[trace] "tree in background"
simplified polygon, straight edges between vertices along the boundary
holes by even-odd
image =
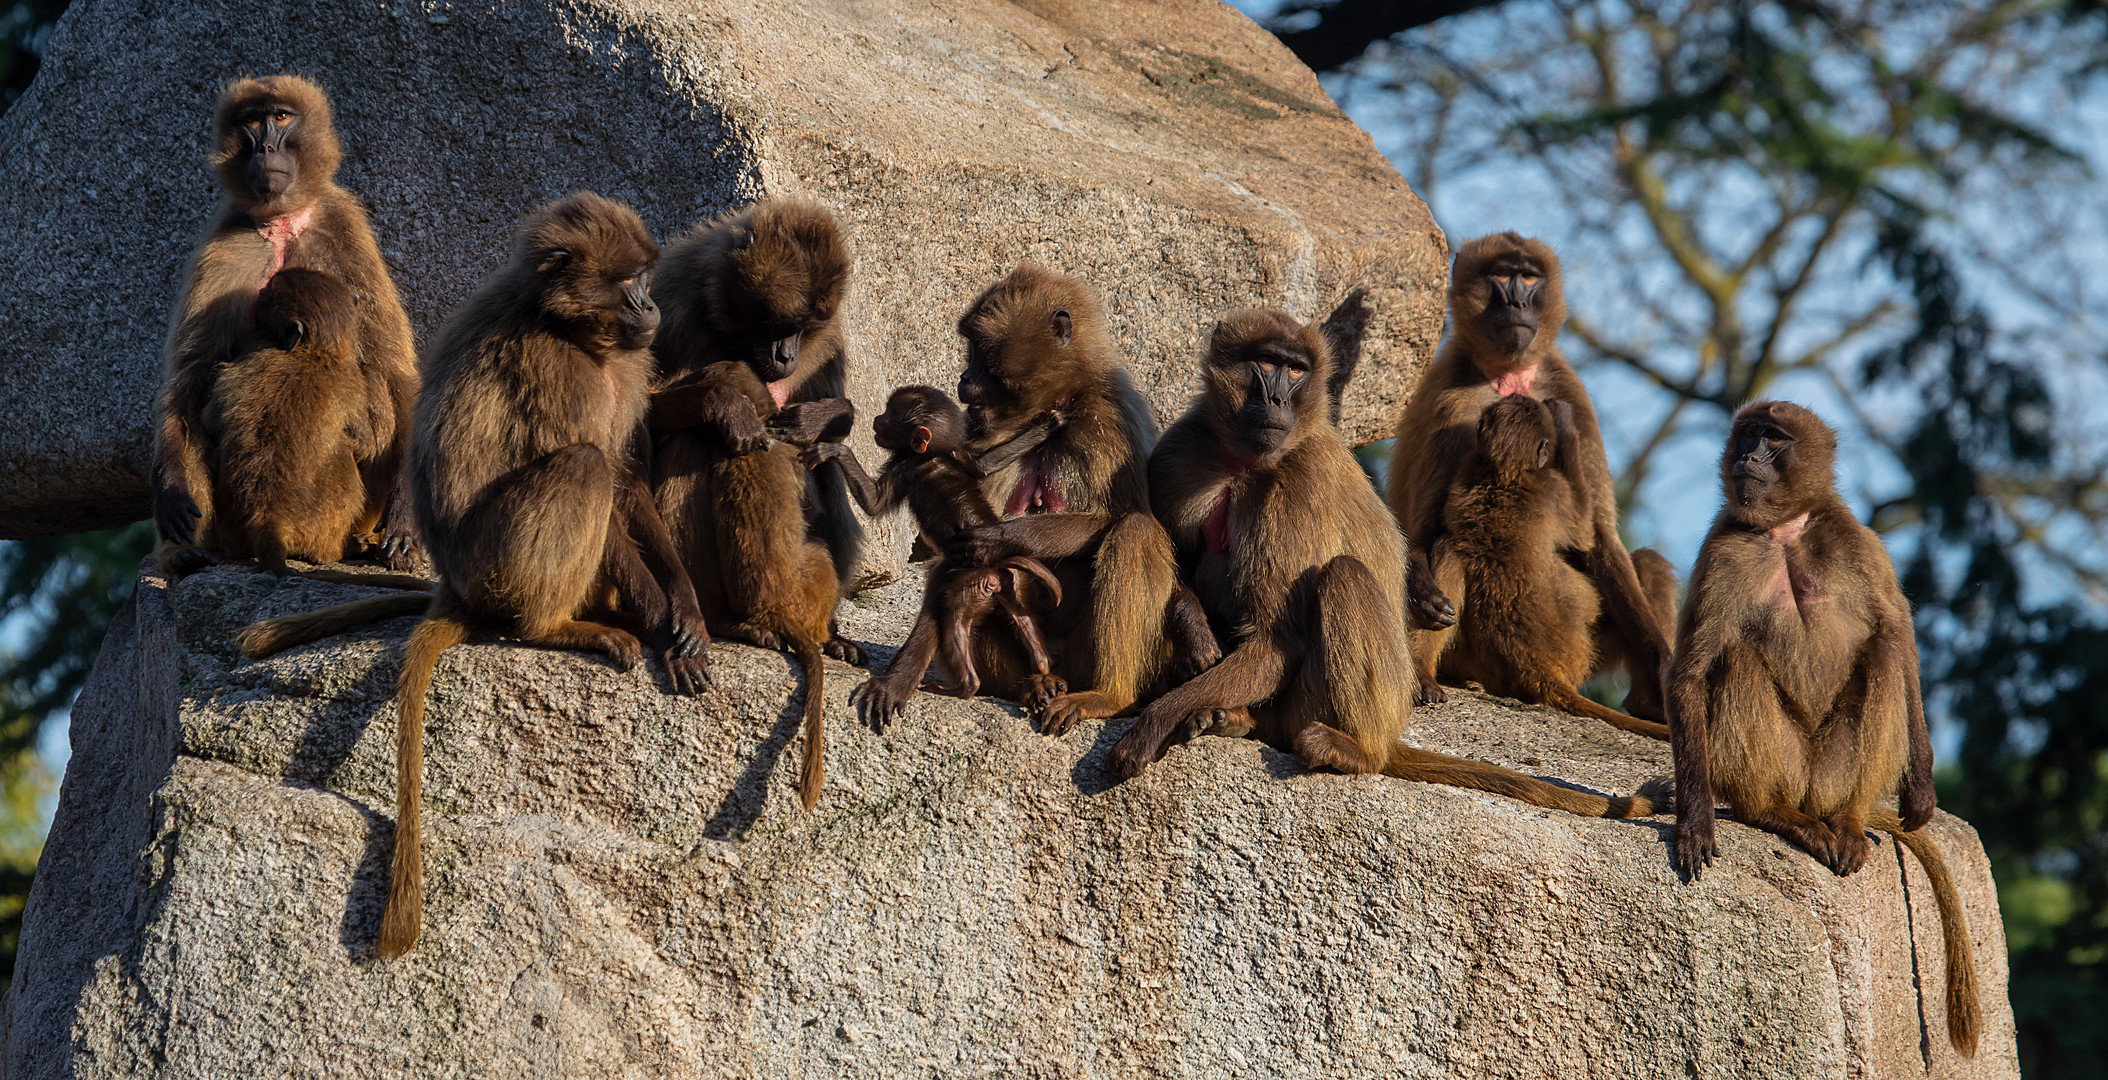
[[[1636,533],[1690,552],[1715,507],[1711,469],[1728,412],[1756,396],[1795,396],[1841,424],[1855,499],[1894,549],[1917,613],[1928,698],[1943,727],[1942,804],[1975,824],[1992,859],[2008,934],[2023,1067],[2030,1077],[2093,1075],[2108,1049],[2108,765],[2108,451],[2090,405],[2102,392],[2108,211],[2091,163],[2108,160],[2108,53],[2100,3],[1868,0],[1512,0],[1436,21],[1414,4],[1290,3],[1270,23],[1326,76],[1328,87],[1460,236],[1509,227],[1546,234],[1568,256],[1571,347],[1623,442],[1610,447]]]

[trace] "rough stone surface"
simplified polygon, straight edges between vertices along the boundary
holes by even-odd
[[[952,384],[960,363],[954,321],[979,288],[1024,258],[1087,277],[1102,291],[1116,339],[1162,420],[1183,407],[1201,334],[1223,309],[1262,302],[1352,328],[1362,354],[1345,421],[1356,440],[1383,438],[1440,332],[1446,244],[1420,200],[1286,49],[1242,15],[1215,0],[832,0],[815,4],[777,0],[310,0],[300,3],[101,0],[68,9],[31,90],[0,125],[0,411],[0,537],[115,525],[145,517],[149,421],[162,341],[186,255],[215,200],[205,157],[214,91],[236,74],[297,71],[330,91],[348,151],[339,179],[371,204],[381,245],[419,333],[426,335],[499,259],[510,222],[537,203],[585,187],[631,202],[658,236],[766,193],[804,193],[830,203],[850,225],[859,257],[847,322],[857,405],[870,410],[898,383]],[[890,526],[877,534],[877,560],[895,565],[908,537]]]
[[[1251,741],[1200,739],[1139,780],[1112,786],[1101,762],[1124,721],[1045,739],[1002,703],[923,697],[882,737],[847,720],[854,670],[829,662],[829,783],[815,812],[799,814],[793,792],[799,677],[782,656],[720,643],[713,691],[696,700],[662,695],[654,669],[618,674],[595,657],[484,643],[450,650],[439,665],[429,713],[426,938],[407,959],[381,963],[371,953],[390,844],[394,675],[408,619],[255,663],[229,655],[228,632],[245,619],[333,602],[358,591],[223,567],[170,586],[150,575],[116,626],[74,715],[75,753],[27,912],[3,1055],[9,1077],[1390,1076],[1435,1077],[2016,1077],[2002,935],[1986,860],[1966,824],[1943,815],[1931,826],[1961,879],[1980,964],[1988,1029],[1976,1062],[1958,1060],[1943,1037],[1940,925],[1921,868],[1885,841],[1866,870],[1842,881],[1775,838],[1723,822],[1721,860],[1699,885],[1679,884],[1665,854],[1669,820],[1585,821],[1451,788],[1307,772]],[[1667,770],[1662,748],[1595,723],[1464,694],[1417,714],[1410,738],[1604,791],[1624,792]],[[907,581],[844,613],[851,635],[884,647],[898,640],[913,593]]]

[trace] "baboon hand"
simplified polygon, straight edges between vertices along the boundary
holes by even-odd
[[[801,462],[807,470],[815,469],[826,462],[834,460],[847,453],[848,449],[844,444],[836,442],[819,442],[805,447],[801,452]]]
[[[1439,684],[1431,680],[1427,680],[1419,683],[1414,695],[1415,705],[1427,705],[1441,703],[1448,701],[1446,692]]]
[[[416,570],[424,554],[419,534],[406,511],[392,507],[380,526],[380,552],[385,563],[393,570],[404,572]]]
[[[769,429],[780,439],[801,446],[814,446],[823,440],[843,438],[854,425],[854,408],[847,398],[833,398],[788,405],[778,411],[768,424]]]
[[[1172,741],[1171,734],[1162,718],[1152,715],[1151,710],[1145,710],[1143,714],[1124,736],[1114,745],[1107,759],[1108,768],[1122,779],[1132,779],[1163,757]],[[1186,717],[1189,723],[1200,714]]]
[[[745,455],[759,452],[768,448],[772,441],[765,424],[752,407],[726,409],[723,415],[723,435],[728,451],[734,455]]]
[[[1717,853],[1714,831],[1714,817],[1709,811],[1701,814],[1689,813],[1680,815],[1675,831],[1673,846],[1673,860],[1678,871],[1687,881],[1696,882],[1704,868],[1709,865]]]
[[[882,734],[886,724],[903,712],[906,701],[912,694],[912,689],[906,693],[897,692],[881,678],[871,678],[851,691],[850,700],[857,709],[860,720],[874,732]]]
[[[678,656],[674,650],[669,650],[662,658],[675,694],[692,696],[701,693],[710,687],[707,656],[701,654]]]
[[[179,485],[168,485],[157,490],[154,498],[153,513],[157,529],[163,538],[178,544],[187,544],[195,540],[196,522],[202,515],[202,511],[186,489]]]
[[[1408,569],[1408,608],[1413,624],[1422,630],[1441,630],[1455,625],[1457,618],[1456,609],[1430,575],[1417,565]]]

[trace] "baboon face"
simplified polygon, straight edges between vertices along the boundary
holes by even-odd
[[[1503,475],[1519,475],[1543,469],[1551,460],[1556,428],[1549,408],[1543,403],[1526,395],[1507,395],[1482,411],[1477,427],[1478,447]]]
[[[1235,446],[1226,447],[1255,462],[1275,459],[1304,425],[1321,421],[1328,407],[1321,370],[1330,360],[1317,333],[1277,309],[1233,312],[1219,321],[1212,335],[1207,361],[1209,390],[1220,429]]]
[[[563,334],[587,349],[641,350],[649,347],[660,320],[659,309],[649,293],[651,273],[657,259],[657,247],[632,210],[589,193],[580,193],[550,205],[530,222],[525,234],[525,256],[539,281],[539,304],[544,316],[561,326]]]
[[[1735,418],[1721,461],[1721,471],[1730,513],[1740,520],[1765,528],[1789,519],[1810,508],[1818,497],[1830,490],[1835,438],[1828,426],[1803,407],[1788,402],[1757,402],[1745,407]]]
[[[239,81],[223,91],[216,116],[217,139],[216,164],[223,187],[242,204],[275,212],[298,205],[333,175],[340,152],[332,130],[327,99],[316,85],[289,75]]]
[[[331,275],[307,269],[291,267],[274,275],[257,297],[255,316],[258,335],[264,342],[276,348],[289,351],[304,344],[333,353],[349,349],[355,338],[357,293]]]
[[[1457,333],[1496,355],[1521,357],[1541,340],[1549,348],[1565,316],[1557,261],[1550,248],[1537,240],[1508,232],[1471,240],[1457,251],[1449,296],[1452,317]]]
[[[929,387],[912,386],[899,388],[890,396],[885,411],[873,418],[873,440],[883,449],[920,455],[932,452],[948,452],[962,443],[962,419],[958,408],[942,392]]]
[[[815,205],[784,203],[763,207],[733,241],[727,253],[727,272],[719,278],[716,308],[726,321],[729,341],[764,383],[775,384],[796,374],[804,348],[835,320],[847,284],[849,259],[831,214]]]

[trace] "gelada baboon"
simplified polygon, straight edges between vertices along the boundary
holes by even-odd
[[[1625,669],[1631,681],[1625,711],[1656,722],[1663,718],[1660,679],[1669,652],[1668,632],[1673,612],[1675,578],[1666,560],[1648,549],[1628,554],[1618,537],[1616,501],[1596,417],[1582,384],[1555,348],[1565,314],[1557,259],[1544,243],[1509,232],[1471,240],[1456,254],[1449,290],[1450,333],[1401,415],[1389,471],[1388,502],[1404,530],[1408,551],[1408,609],[1417,631],[1438,631],[1455,623],[1456,609],[1432,573],[1429,556],[1445,530],[1445,510],[1459,469],[1471,452],[1480,412],[1501,397],[1517,394],[1568,404],[1580,444],[1579,459],[1565,470],[1583,490],[1564,556],[1589,575],[1601,600],[1591,631],[1600,670]],[[1444,701],[1435,666],[1440,644],[1416,633],[1413,642],[1422,702]]]
[[[1833,488],[1834,433],[1812,413],[1792,403],[1763,401],[1747,404],[1735,417],[1720,466],[1726,501],[1700,550],[1679,622],[1668,688],[1678,817],[1673,854],[1679,871],[1695,880],[1714,856],[1714,795],[1725,799],[1738,821],[1794,841],[1841,876],[1857,871],[1869,856],[1868,826],[1889,833],[1918,857],[1931,881],[1943,923],[1947,970],[1946,1012],[1950,1040],[1961,1054],[1974,1056],[1981,1025],[1972,946],[1952,876],[1932,840],[1919,831],[1935,810],[1932,757],[1921,694],[1912,616],[1880,539],[1854,517]],[[1878,804],[1897,792],[1901,815]]]
[[[659,442],[655,457],[661,503],[701,513],[690,519],[679,550],[689,568],[711,633],[771,649],[789,647],[806,671],[804,755],[798,793],[806,810],[816,803],[823,781],[824,652],[861,659],[861,650],[834,633],[833,616],[841,592],[826,545],[809,538],[801,501],[807,485],[807,471],[796,444],[765,438],[750,450],[699,437],[691,427]],[[678,388],[689,403],[711,416],[746,413],[765,423],[777,412],[773,394],[745,361],[727,360],[697,370]],[[655,415],[666,399],[662,394],[654,406]]]
[[[799,446],[846,436],[851,418],[846,399],[847,361],[840,314],[852,259],[834,215],[817,203],[778,197],[700,224],[668,246],[653,292],[665,316],[655,347],[660,385],[673,389],[694,381],[701,368],[725,360],[745,361],[767,388],[777,410],[772,426]],[[829,466],[810,472],[809,527],[827,546],[841,586],[847,589],[862,551],[863,530],[851,511],[841,471]],[[709,392],[702,387],[660,395],[651,417],[658,442],[680,441],[685,431],[751,451],[765,438],[750,409],[715,416],[695,409],[690,397]],[[706,530],[698,523],[710,508],[669,503],[679,494],[660,487],[662,515],[685,551]]]
[[[1228,313],[1217,323],[1202,358],[1203,391],[1160,442],[1148,465],[1155,507],[1194,572],[1195,588],[1211,620],[1232,644],[1221,662],[1151,703],[1112,750],[1108,766],[1121,776],[1136,776],[1183,736],[1250,725],[1259,737],[1315,766],[1473,788],[1579,814],[1620,817],[1652,814],[1648,799],[1592,796],[1486,764],[1409,748],[1399,738],[1412,705],[1414,684],[1403,613],[1403,544],[1398,528],[1330,419],[1328,348],[1317,330],[1276,309]]]
[[[356,296],[353,359],[359,379],[317,378],[330,389],[303,388],[287,401],[249,401],[261,413],[277,414],[280,430],[318,429],[335,417],[352,417],[363,431],[354,448],[360,483],[355,502],[347,492],[306,495],[298,508],[277,506],[292,490],[247,491],[246,498],[265,498],[270,505],[250,506],[287,526],[288,556],[322,563],[372,548],[399,570],[416,562],[416,533],[397,478],[410,434],[417,385],[411,330],[373,238],[363,205],[331,181],[341,154],[322,90],[291,75],[235,81],[219,95],[213,160],[224,197],[192,258],[167,344],[164,380],[157,402],[157,435],[151,479],[160,566],[165,573],[189,573],[211,563],[230,541],[216,528],[217,485],[230,453],[213,443],[203,415],[215,400],[215,382],[253,335],[259,293],[284,269],[303,269],[329,275]],[[250,438],[233,457],[277,453],[276,442]],[[235,461],[252,476],[271,472],[273,463]],[[337,537],[334,521],[349,516],[349,525]],[[247,535],[231,541],[245,548]]]
[[[890,454],[875,483],[845,443],[817,443],[804,453],[809,468],[827,461],[838,461],[861,508],[872,518],[887,516],[904,504],[911,509],[921,537],[939,551],[963,530],[990,525],[999,520],[981,485],[988,473],[1007,466],[1042,443],[1064,420],[1053,411],[1012,440],[975,455],[968,452],[963,412],[944,392],[924,385],[897,388],[873,423],[874,441]],[[1038,580],[1050,604],[1058,606],[1063,592],[1058,581],[1039,560],[1019,556],[993,566],[960,565],[946,558],[929,571],[922,606],[909,636],[886,670],[851,694],[863,720],[876,731],[901,710],[917,688],[933,657],[939,660],[954,693],[964,699],[978,692],[980,681],[971,650],[975,626],[998,605],[1008,614],[1033,676],[1050,676],[1052,660],[1033,614],[1025,575]]]
[[[1573,475],[1581,450],[1568,403],[1516,394],[1492,402],[1479,416],[1473,447],[1456,473],[1445,509],[1445,527],[1430,553],[1431,568],[1443,592],[1458,601],[1456,626],[1416,634],[1413,646],[1441,650],[1431,667],[1453,682],[1479,682],[1488,692],[1554,706],[1574,714],[1601,719],[1621,729],[1667,740],[1665,725],[1632,717],[1585,698],[1575,687],[1597,668],[1592,627],[1599,615],[1599,596],[1589,577],[1560,556],[1580,543],[1573,530],[1587,527],[1589,489],[1584,477]]]
[[[1170,540],[1149,511],[1146,461],[1158,435],[1145,403],[1121,368],[1094,296],[1081,282],[1026,263],[984,291],[959,321],[968,352],[957,395],[967,410],[971,452],[977,456],[1014,439],[1058,407],[1065,420],[1041,445],[1013,463],[991,471],[983,488],[1010,519],[995,525],[960,532],[946,554],[957,565],[992,566],[1019,555],[1043,560],[1064,583],[1064,603],[1041,624],[1056,657],[1053,674],[1037,676],[1004,635],[979,635],[974,660],[983,678],[998,686],[1024,686],[1020,698],[1049,734],[1060,735],[1082,719],[1111,717],[1130,707],[1144,694],[1202,671],[1220,657],[1220,649],[1192,592],[1180,584]]]
[[[393,872],[377,945],[382,956],[398,956],[415,945],[421,917],[420,808],[423,698],[441,652],[480,631],[534,646],[601,651],[626,670],[640,657],[640,641],[620,621],[651,635],[677,692],[696,693],[706,686],[705,648],[708,632],[691,586],[630,455],[646,408],[651,359],[647,349],[659,316],[647,290],[657,248],[633,211],[589,193],[580,193],[539,208],[518,229],[512,256],[442,325],[423,358],[424,391],[416,411],[409,484],[440,583],[432,597],[385,595],[257,624],[242,632],[243,651],[255,658],[382,618],[420,612],[424,617],[410,637],[398,686],[398,804]],[[620,610],[603,609],[612,595]]]

